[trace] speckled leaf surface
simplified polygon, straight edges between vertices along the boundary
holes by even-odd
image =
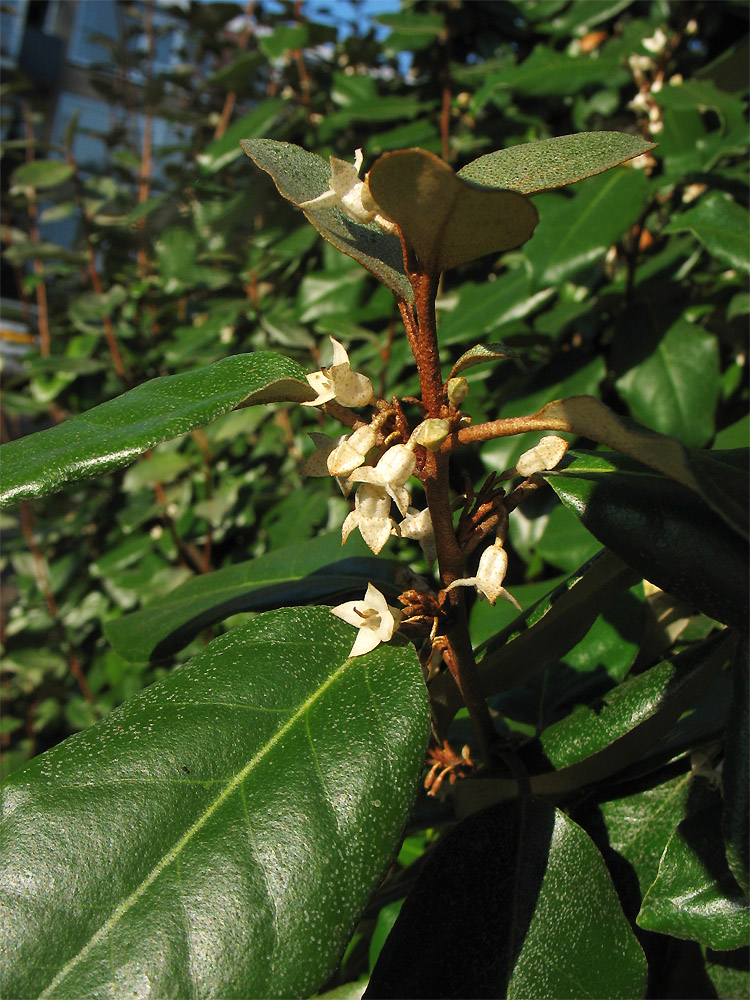
[[[732,697],[727,723],[723,770],[722,827],[729,866],[736,880],[746,895],[750,895],[750,880],[748,876],[750,846],[749,841],[750,819],[750,670],[748,642],[746,638],[738,645],[732,665]]]
[[[324,601],[335,603],[355,586],[363,593],[371,581],[382,590],[393,585],[395,563],[390,560],[373,558],[359,534],[348,541],[352,551],[345,560],[341,558],[341,533],[337,531],[318,536],[306,542],[274,550],[256,558],[193,577],[151,605],[110,621],[105,626],[106,635],[118,653],[130,662],[144,662],[165,657],[186,645],[204,627],[241,611],[262,611],[281,606]]]
[[[537,799],[523,799],[491,807],[458,824],[437,846],[403,907],[372,974],[365,998],[486,997],[531,1000],[538,998],[633,998],[645,995],[647,962],[625,917],[601,855],[586,833],[562,812]],[[450,914],[450,933],[424,933],[433,920],[437,900],[443,913]]]
[[[2,796],[0,899],[2,903],[2,995],[71,998],[136,995],[237,998],[306,996],[319,987],[333,970],[360,913],[396,851],[413,800],[428,735],[428,713],[421,673],[412,648],[398,639],[361,658],[348,659],[354,631],[323,608],[271,611],[217,639],[185,666],[139,694],[100,723],[37,758],[7,781]]]
[[[406,240],[414,249],[421,265],[431,274],[469,262],[489,253],[498,253],[520,246],[532,236],[538,220],[537,211],[531,202],[517,192],[482,186],[458,177],[448,165],[435,154],[419,149],[407,149],[384,154],[374,164],[369,174],[370,191],[386,216],[398,224]]]
[[[305,215],[320,234],[337,248],[360,262],[401,299],[408,301],[413,300],[413,291],[404,271],[401,245],[397,236],[386,232],[374,223],[364,225],[349,218],[336,207],[316,207],[304,209]],[[266,139],[242,139],[240,146],[259,168],[270,174],[280,194],[297,206],[306,201],[310,201],[329,189],[331,170],[329,161],[294,144]]]
[[[707,615],[745,631],[748,619],[748,554],[746,542],[691,490],[676,482],[642,469],[630,459],[615,453],[601,453],[575,456],[567,467],[545,475],[557,494],[599,541],[616,553],[630,566],[662,589],[690,603]]]
[[[717,801],[686,817],[673,833],[662,856],[657,877],[645,896],[637,921],[641,927],[680,938],[699,941],[703,945],[719,950],[728,950],[746,946],[750,935],[750,904],[733,877],[727,864],[720,824],[720,807]]]
[[[458,176],[480,184],[504,188],[526,194],[557,188],[597,174],[653,149],[655,145],[637,136],[611,131],[602,131],[567,135],[518,145],[481,156],[458,171]]]
[[[517,352],[511,348],[499,343],[492,343],[488,344],[477,344],[469,350],[463,353],[453,366],[449,377],[455,377],[475,366],[493,361],[514,358],[518,358]]]
[[[0,505],[43,496],[61,489],[68,483],[106,473],[130,463],[140,454],[157,444],[203,425],[238,406],[269,402],[310,400],[313,396],[301,366],[292,360],[268,351],[229,357],[186,373],[153,379],[115,398],[53,427],[3,445],[0,449]]]

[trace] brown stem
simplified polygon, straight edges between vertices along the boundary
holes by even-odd
[[[229,91],[226,96],[220,119],[214,134],[214,140],[218,140],[224,135],[236,103],[236,91]],[[245,7],[245,24],[237,42],[237,49],[241,52],[247,48],[252,30],[252,17],[255,6],[255,0],[249,0]]]
[[[34,273],[38,280],[35,287],[38,315],[37,319],[40,338],[40,354],[45,357],[51,354],[51,342],[46,285],[44,279],[45,274],[44,263],[40,257],[34,257],[33,262]],[[36,192],[33,188],[29,193],[28,204],[28,209],[30,224],[29,234],[31,243],[36,246],[41,242],[40,232],[38,224],[38,207],[36,197]],[[27,102],[23,103],[23,113],[25,138],[27,142],[26,153],[26,163],[34,162],[34,131],[31,110]]]
[[[146,202],[149,196],[152,164],[153,110],[149,102],[145,109],[145,115],[139,175],[138,205]],[[146,89],[150,86],[153,76],[154,37],[153,18],[154,0],[147,0],[145,9],[144,32],[147,41],[146,78]],[[146,219],[144,215],[138,222],[138,227],[140,244],[137,253],[137,267],[139,275],[144,275],[148,267],[147,253],[145,243]]]

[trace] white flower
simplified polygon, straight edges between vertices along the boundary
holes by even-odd
[[[370,380],[364,375],[351,371],[348,354],[342,344],[333,337],[329,337],[333,346],[333,359],[331,367],[306,375],[307,381],[318,394],[315,400],[303,403],[302,405],[317,406],[334,399],[345,406],[364,406],[372,400],[374,393]]]
[[[366,224],[375,221],[384,228],[392,228],[392,224],[382,216],[379,207],[372,196],[366,179],[361,181],[359,174],[363,160],[362,149],[357,149],[355,153],[354,164],[331,156],[330,161],[332,173],[329,190],[315,198],[298,204],[300,208],[337,207],[347,216],[358,223]]]
[[[518,474],[527,477],[539,472],[554,469],[562,459],[568,448],[568,442],[564,439],[555,435],[547,435],[533,448],[523,453],[516,463],[516,470]]]
[[[361,466],[364,462],[367,454],[375,445],[377,438],[377,433],[372,425],[366,425],[358,428],[349,435],[345,436],[327,457],[327,469],[331,476],[347,476]]]
[[[329,469],[329,456],[346,440],[344,435],[336,441],[325,434],[317,432],[309,432],[309,435],[316,447],[315,452],[302,462],[299,470],[302,475],[312,477],[321,477],[334,475],[344,496],[348,497],[352,489],[352,485],[345,476],[333,474]]]
[[[409,493],[403,486],[413,473],[416,463],[416,459],[412,448],[407,445],[394,445],[382,456],[375,467],[367,466],[356,469],[350,476],[351,481],[368,483],[377,486],[382,487],[397,505],[402,516],[406,514],[410,500]]]
[[[382,642],[389,641],[400,624],[402,617],[401,611],[388,605],[382,593],[369,582],[366,594],[363,600],[347,602],[331,609],[331,613],[359,630],[350,654],[350,658],[362,655],[370,651]]]
[[[399,534],[403,537],[418,541],[430,566],[434,563],[437,554],[433,528],[428,507],[421,512],[413,507],[409,507],[405,517],[399,526]]]
[[[652,37],[641,40],[641,44],[651,53],[658,54],[664,50],[668,41],[667,36],[661,28],[657,28],[656,32]]]
[[[489,546],[481,555],[476,577],[455,580],[446,588],[446,592],[460,586],[474,586],[480,594],[486,597],[493,606],[499,596],[509,601],[520,611],[522,610],[517,601],[502,585],[507,569],[508,557],[501,540],[497,539],[493,545]]]
[[[342,543],[343,545],[353,529],[358,527],[365,542],[376,555],[380,552],[396,527],[390,516],[391,499],[383,487],[365,483],[357,489],[355,496],[355,509],[349,513],[342,526]]]

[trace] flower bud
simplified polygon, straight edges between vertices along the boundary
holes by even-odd
[[[447,396],[449,404],[454,408],[458,408],[468,395],[469,389],[467,380],[462,376],[450,378],[447,383]]]
[[[421,445],[429,450],[434,452],[438,451],[450,432],[450,425],[448,421],[440,418],[428,418],[416,427],[411,436],[411,442]]]

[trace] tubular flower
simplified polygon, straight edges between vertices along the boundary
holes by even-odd
[[[402,618],[402,612],[388,605],[382,593],[369,582],[364,600],[347,602],[331,609],[332,614],[359,630],[350,654],[350,658],[362,655],[370,651],[382,642],[389,641],[399,626]]]
[[[342,344],[333,337],[329,337],[333,346],[333,359],[331,367],[306,375],[307,381],[318,394],[316,399],[301,404],[309,406],[318,406],[334,399],[343,405],[348,407],[363,406],[372,400],[374,393],[370,379],[361,374],[351,371],[348,354]]]
[[[393,229],[393,223],[382,216],[381,211],[371,194],[367,180],[360,179],[359,174],[363,161],[362,149],[356,149],[353,164],[332,156],[330,158],[332,174],[329,184],[329,189],[315,198],[298,204],[300,208],[336,207],[355,222],[366,224],[375,221],[384,229]]]
[[[518,474],[527,477],[539,472],[554,469],[566,453],[569,444],[566,440],[554,435],[547,435],[533,448],[523,453],[516,463],[516,470]]]
[[[348,514],[342,526],[342,545],[353,529],[358,527],[365,542],[376,555],[381,551],[396,526],[390,516],[390,498],[383,487],[365,483],[357,489],[355,496],[355,509]]]
[[[394,445],[382,456],[375,467],[366,466],[357,469],[349,476],[352,481],[367,483],[383,488],[396,504],[402,516],[406,514],[410,500],[409,494],[404,485],[413,473],[416,463],[414,452],[408,445]]]
[[[436,546],[430,513],[428,508],[420,512],[415,507],[409,507],[405,517],[399,526],[399,534],[403,537],[418,541],[428,562],[432,566],[436,558]]]
[[[496,539],[493,545],[489,546],[481,555],[476,577],[455,580],[446,588],[446,592],[460,586],[474,586],[479,594],[485,596],[493,606],[499,596],[507,600],[520,611],[522,610],[517,601],[502,585],[507,570],[508,556],[500,539]]]

